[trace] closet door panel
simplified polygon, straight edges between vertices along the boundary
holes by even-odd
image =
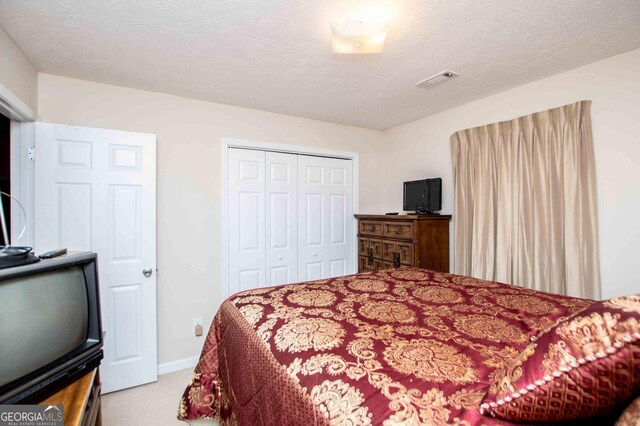
[[[327,159],[327,170],[328,180],[325,192],[329,204],[328,225],[328,235],[327,260],[329,261],[331,277],[355,272],[355,267],[353,255],[354,234],[353,201],[353,181],[352,160]]]
[[[298,207],[299,245],[298,249],[300,281],[312,280],[344,275],[355,271],[354,260],[354,231],[352,191],[352,161],[346,160],[332,159],[300,155],[298,161],[299,180],[298,189]]]
[[[298,240],[299,276],[299,281],[305,281],[326,278],[328,274],[328,268],[325,261],[326,257],[326,235],[328,208],[325,195],[326,179],[326,159],[320,157],[302,156],[298,157],[298,228],[299,236]]]
[[[230,148],[228,154],[228,196],[229,204],[228,208],[229,230],[229,287],[230,293],[264,286],[266,282],[266,275],[265,254],[266,250],[265,231],[265,152]]]
[[[298,242],[297,227],[297,185],[298,179],[297,156],[292,154],[266,152],[266,248],[267,285],[276,285],[292,283],[298,281],[297,269],[298,265],[297,246]]]

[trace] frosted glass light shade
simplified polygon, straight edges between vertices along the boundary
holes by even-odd
[[[350,18],[341,22],[335,22],[331,24],[332,34],[332,52],[339,54],[365,54],[380,53],[384,50],[384,45],[389,25],[389,21],[366,21],[362,19]]]

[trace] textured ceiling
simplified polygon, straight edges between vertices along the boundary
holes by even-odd
[[[348,8],[362,2],[339,0],[189,0],[138,1],[134,0],[0,0],[0,24],[41,72],[120,85],[333,122],[378,129],[385,129],[559,72],[640,47],[640,0],[521,0],[483,1],[419,0],[393,1],[394,15],[383,55],[341,56],[331,54],[330,22],[339,19]],[[414,84],[444,69],[455,70],[461,77],[426,91]]]

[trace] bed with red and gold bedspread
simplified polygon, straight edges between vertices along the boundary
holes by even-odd
[[[516,286],[414,268],[402,268],[236,293],[223,303],[213,322],[191,382],[185,391],[179,407],[179,419],[218,418],[224,423],[301,425],[324,424],[369,424],[492,425],[509,423],[481,415],[478,409],[481,400],[494,384],[495,375],[538,334],[564,318],[590,305],[591,301],[538,292]]]

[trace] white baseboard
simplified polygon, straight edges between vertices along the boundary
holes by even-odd
[[[193,357],[189,357],[166,363],[160,364],[158,366],[158,375],[161,375],[170,373],[189,368],[195,367],[199,359],[198,355]]]

